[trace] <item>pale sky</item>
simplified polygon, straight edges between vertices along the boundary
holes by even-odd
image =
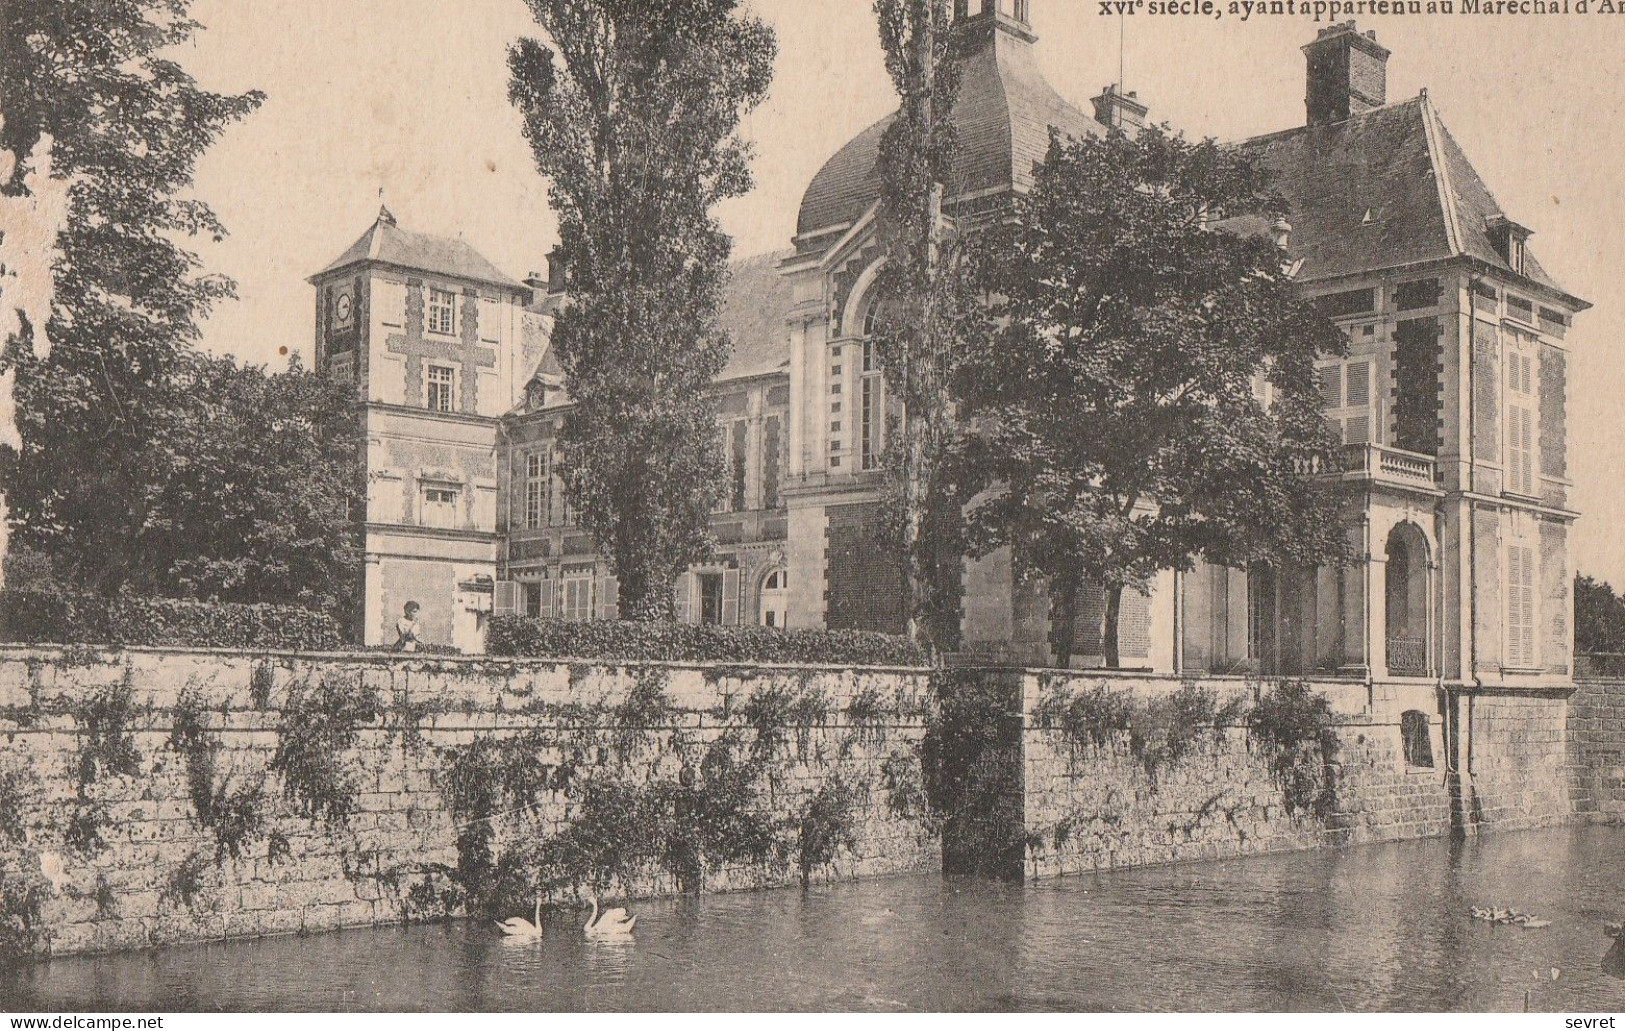
[[[197,0],[194,13],[207,27],[180,59],[210,89],[262,89],[269,97],[259,112],[232,128],[200,164],[196,193],[213,205],[232,234],[224,243],[200,247],[208,268],[236,278],[241,300],[223,305],[205,328],[206,347],[280,365],[279,348],[311,353],[314,299],[305,278],[332,260],[371,224],[383,197],[404,228],[463,237],[516,279],[541,268],[556,236],[545,193],[507,96],[506,46],[534,28],[523,0]],[[1625,75],[1625,16],[1455,16],[1362,17],[1389,49],[1389,100],[1409,98],[1425,86],[1446,123],[1511,217],[1536,231],[1530,247],[1562,285],[1598,306],[1577,321],[1570,385],[1571,467],[1580,519],[1575,540],[1576,567],[1625,587],[1625,494],[1611,477],[1625,471],[1625,430],[1616,401],[1625,383],[1615,345],[1625,327],[1625,290],[1616,271],[1625,267],[1625,199],[1615,185],[1625,158],[1625,127],[1617,84]],[[895,105],[881,62],[869,0],[754,0],[756,8],[778,31],[780,52],[772,96],[745,124],[756,147],[756,190],[720,212],[740,257],[787,247],[805,184],[835,149]],[[1299,48],[1327,23],[1299,16],[1209,19],[1141,16],[1126,18],[1125,81],[1151,108],[1150,116],[1194,135],[1234,139],[1301,124],[1304,64]],[[1031,0],[1041,62],[1055,87],[1081,107],[1119,72],[1119,21],[1078,0]]]

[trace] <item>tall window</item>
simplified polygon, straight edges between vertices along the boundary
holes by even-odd
[[[454,411],[454,396],[455,374],[451,367],[430,364],[427,368],[427,407],[432,411],[449,413]]]
[[[1319,370],[1323,412],[1334,433],[1344,444],[1367,443],[1373,441],[1371,403],[1372,362],[1368,357],[1321,366]]]
[[[455,335],[455,318],[456,298],[453,292],[430,287],[427,314],[428,331],[445,335]]]
[[[862,469],[871,470],[878,467],[883,445],[884,409],[884,393],[879,363],[872,341],[865,341],[863,345],[860,386],[860,452]]]
[[[535,452],[526,455],[526,470],[524,524],[525,528],[534,530],[543,526],[545,518],[547,475],[545,453]]]
[[[699,622],[707,624],[721,624],[723,620],[724,576],[719,573],[703,573],[698,576],[699,598]]]
[[[563,471],[563,450],[555,448],[550,457],[550,472],[548,478],[547,518],[549,526],[568,526],[570,515],[564,488]]]
[[[748,437],[748,423],[744,420],[737,420],[732,424],[729,455],[730,489],[731,511],[743,511],[747,507]]]
[[[781,421],[778,416],[768,416],[764,422],[763,441],[763,507],[771,511],[780,507],[780,477]]]
[[[1532,668],[1535,664],[1534,560],[1532,548],[1514,540],[1507,548],[1508,617],[1507,622],[1507,665],[1518,668]]]
[[[1534,419],[1533,356],[1523,347],[1515,346],[1509,349],[1507,364],[1507,397],[1508,491],[1528,496],[1534,495]]]
[[[426,526],[441,528],[455,528],[460,491],[456,488],[440,487],[426,487],[423,492],[423,521]]]
[[[564,619],[575,621],[591,620],[593,613],[593,576],[591,570],[567,572],[562,580],[563,596],[562,614]]]

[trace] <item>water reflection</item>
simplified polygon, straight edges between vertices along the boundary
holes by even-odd
[[[1602,937],[1603,924],[1625,915],[1625,829],[1573,828],[1454,842],[1438,840],[1057,879],[1026,886],[927,876],[815,888],[636,903],[637,933],[631,942],[586,942],[574,911],[549,913],[543,941],[512,944],[487,922],[356,931],[44,963],[24,969],[0,991],[0,1009],[610,1010],[1491,1010],[1546,1010],[1617,1010],[1625,1006],[1625,945]],[[1490,925],[1467,915],[1476,905],[1512,905],[1553,921],[1544,931]]]

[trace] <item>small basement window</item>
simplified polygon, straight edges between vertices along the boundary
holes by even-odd
[[[1429,718],[1426,713],[1416,710],[1410,710],[1403,713],[1401,719],[1402,744],[1406,766],[1416,768],[1433,768],[1434,764],[1429,733]]]

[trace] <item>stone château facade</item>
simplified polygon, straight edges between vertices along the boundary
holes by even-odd
[[[1567,430],[1568,331],[1586,303],[1560,288],[1528,249],[1529,230],[1503,212],[1426,96],[1388,102],[1385,48],[1349,23],[1324,29],[1306,47],[1306,123],[1235,144],[1278,173],[1291,221],[1232,228],[1278,234],[1300,284],[1351,337],[1351,354],[1321,367],[1326,412],[1345,444],[1333,475],[1345,484],[1354,563],[1320,570],[1212,568],[1161,575],[1148,595],[1124,598],[1121,632],[1123,664],[1158,673],[1274,672],[1479,688],[1552,688],[1572,680]],[[406,599],[424,604],[426,637],[474,647],[485,612],[513,610],[577,619],[613,617],[615,586],[609,565],[574,524],[563,496],[554,438],[570,408],[546,344],[551,314],[565,300],[562,274],[513,282],[463,244],[404,232],[386,215],[341,258],[316,277],[319,367],[356,384],[363,405],[369,473],[366,640],[383,642]],[[900,630],[900,572],[875,537],[880,457],[892,404],[866,339],[877,263],[875,155],[888,118],[862,132],[830,158],[806,189],[788,250],[736,263],[723,316],[735,353],[713,390],[730,476],[725,504],[711,519],[718,550],[675,585],[680,618],[708,622]],[[1052,126],[1071,136],[1138,130],[1148,111],[1134,94],[1105,89],[1087,116],[1063,99],[1040,74],[1026,0],[959,0],[965,64],[954,117],[961,149],[945,212],[963,224],[994,216],[1031,183]],[[1047,591],[998,554],[966,565],[961,603],[964,653],[990,662],[1046,664],[1054,653]],[[1072,649],[1077,666],[1100,663],[1099,591],[1087,592]]]

